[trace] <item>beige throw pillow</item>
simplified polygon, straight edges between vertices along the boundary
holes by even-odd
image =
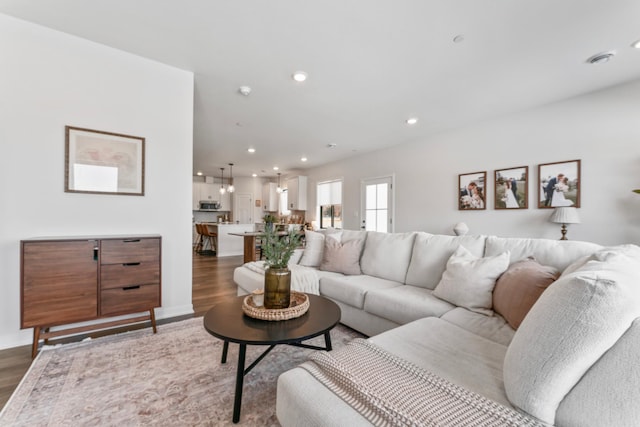
[[[336,272],[348,275],[358,275],[362,274],[360,266],[360,257],[364,244],[364,240],[360,239],[352,240],[343,243],[336,239],[327,237],[324,241],[324,247],[322,263],[319,268],[320,270]]]
[[[492,293],[497,279],[509,266],[510,255],[508,251],[492,257],[478,258],[462,246],[459,246],[447,262],[446,268],[439,283],[433,291],[433,295],[460,307],[466,308],[472,311],[492,316]]]
[[[497,281],[493,293],[493,308],[495,312],[503,316],[512,328],[517,329],[528,312],[548,286],[558,278],[558,273],[555,268],[541,265],[531,257],[514,263],[500,277]]]

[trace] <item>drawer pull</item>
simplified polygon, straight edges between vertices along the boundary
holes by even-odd
[[[121,265],[126,266],[137,266],[141,264],[140,262],[131,262],[129,263],[124,263]]]
[[[124,243],[139,242],[140,242],[140,239],[127,239],[123,241]]]
[[[123,289],[123,291],[138,289],[140,289],[140,285],[135,285],[137,286],[130,286],[121,288]]]

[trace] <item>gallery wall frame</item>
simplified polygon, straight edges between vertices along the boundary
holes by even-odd
[[[538,165],[538,207],[545,209],[566,206],[580,207],[581,191],[581,183],[580,179],[581,169],[581,160],[571,160],[565,161],[541,164]]]
[[[486,209],[486,189],[487,173],[486,171],[461,174],[459,174],[458,183],[458,210],[482,210]]]
[[[494,207],[496,210],[505,209],[528,209],[528,197],[529,177],[528,166],[520,166],[516,167],[495,170],[494,177],[495,188],[494,195]]]
[[[70,126],[65,126],[65,192],[82,193],[144,196],[145,188],[145,138],[116,133]]]

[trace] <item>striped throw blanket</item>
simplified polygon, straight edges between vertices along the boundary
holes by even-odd
[[[536,427],[545,425],[535,420],[473,392],[469,391],[387,352],[379,347],[363,339],[356,339],[334,352],[315,352],[311,357],[312,363],[306,363],[301,366],[376,426],[485,426],[489,427],[516,426]]]

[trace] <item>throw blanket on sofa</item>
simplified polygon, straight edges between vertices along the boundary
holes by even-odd
[[[291,289],[297,291],[312,294],[319,295],[319,279],[315,271],[306,267],[293,264],[291,264],[287,267],[291,270]],[[244,264],[243,266],[257,273],[264,275],[266,267],[264,261],[258,261],[254,262],[249,262]]]
[[[312,363],[306,363],[301,366],[366,418],[369,422],[379,426],[544,426],[537,421],[475,393],[447,381],[398,357],[363,339],[356,339],[340,349],[332,352],[316,352],[311,357]]]

